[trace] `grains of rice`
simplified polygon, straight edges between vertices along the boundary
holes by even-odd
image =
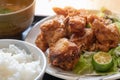
[[[0,80],[34,80],[37,76],[41,70],[40,66],[39,63],[40,65],[40,61],[39,59],[37,60],[33,60],[32,55],[28,55],[25,50],[22,50],[18,48],[18,47],[13,44],[10,44],[8,48],[4,48],[0,49]]]

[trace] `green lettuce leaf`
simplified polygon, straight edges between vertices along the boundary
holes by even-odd
[[[89,56],[81,55],[81,56],[73,71],[74,73],[82,75],[85,74],[89,74],[93,72],[94,71],[93,68],[91,61],[92,60],[92,56],[91,55]]]
[[[119,31],[120,33],[120,22],[115,22],[115,24]]]

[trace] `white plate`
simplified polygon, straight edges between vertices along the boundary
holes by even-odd
[[[70,80],[99,80],[104,78],[107,76],[82,76],[74,74],[70,72],[67,72],[66,70],[66,72],[54,67],[50,66],[48,62],[46,71],[47,73],[60,78]],[[35,41],[37,37],[40,33],[40,25],[47,20],[51,19],[55,16],[51,16],[53,17],[49,17],[45,18],[37,23],[36,24],[30,31],[27,36],[25,40],[26,41],[31,43],[35,45]],[[120,73],[119,76],[120,78]],[[114,80],[113,78],[112,80]],[[118,79],[118,76],[117,77]]]

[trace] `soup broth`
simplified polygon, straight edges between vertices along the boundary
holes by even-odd
[[[0,14],[3,14],[13,12],[21,9],[25,7],[25,6],[18,5],[12,4],[4,4],[0,5]]]

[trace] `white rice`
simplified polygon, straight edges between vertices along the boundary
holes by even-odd
[[[6,48],[0,49],[0,80],[34,80],[35,78],[35,76],[36,78],[41,70],[40,67],[39,63],[40,65],[40,61],[39,59],[37,60],[33,60],[32,55],[30,55],[26,54],[25,50],[21,50],[17,47],[15,45],[11,44],[10,46],[9,44],[9,48]]]

